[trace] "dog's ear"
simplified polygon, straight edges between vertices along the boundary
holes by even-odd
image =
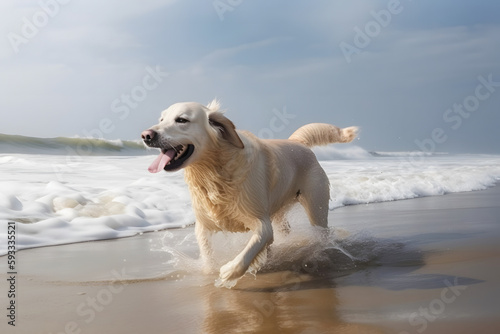
[[[220,112],[213,112],[208,115],[209,124],[220,131],[223,138],[233,145],[238,148],[244,148],[244,145],[237,133],[234,124]]]

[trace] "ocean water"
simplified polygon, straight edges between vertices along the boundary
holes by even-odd
[[[156,156],[156,151],[147,151],[139,141],[113,141],[79,138],[42,139],[16,136],[0,135],[0,226],[6,226],[0,229],[0,254],[5,254],[7,247],[7,221],[18,221],[16,236],[17,249],[21,249],[86,241],[125,237],[151,231],[188,226],[195,221],[187,188],[184,182],[183,172],[151,174],[147,169]],[[334,145],[313,149],[330,179],[330,210],[347,205],[399,200],[457,192],[479,190],[495,185],[500,179],[500,155],[465,155],[427,154],[419,152],[369,152],[358,146],[348,145]]]

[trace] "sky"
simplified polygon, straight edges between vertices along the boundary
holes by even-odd
[[[356,125],[362,129],[355,144],[371,151],[413,151],[479,153],[500,153],[500,2],[493,0],[464,1],[460,0],[336,0],[299,1],[281,0],[154,0],[132,1],[106,0],[1,0],[0,5],[0,133],[39,137],[103,137],[109,139],[139,139],[141,132],[157,122],[161,111],[176,102],[193,101],[205,104],[217,97],[237,128],[249,130],[263,138],[285,138],[302,125],[315,122],[331,123],[341,127]]]

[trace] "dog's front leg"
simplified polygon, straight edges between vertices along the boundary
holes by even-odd
[[[212,268],[213,268],[212,263],[212,250],[210,238],[211,238],[212,232],[206,229],[201,221],[197,221],[195,224],[195,234],[200,250],[200,257],[203,261],[204,271],[207,273],[211,272]]]
[[[238,278],[245,274],[249,267],[259,254],[266,249],[266,246],[273,242],[273,234],[272,225],[270,219],[266,218],[267,219],[260,219],[260,223],[259,226],[250,239],[243,251],[240,253],[231,261],[222,266],[220,270],[220,278],[225,281]]]

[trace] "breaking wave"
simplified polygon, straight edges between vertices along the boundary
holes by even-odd
[[[0,153],[9,154],[15,153],[26,154],[41,154],[64,155],[80,155],[84,156],[95,155],[140,155],[149,154],[149,151],[143,145],[141,140],[109,140],[105,139],[76,137],[72,138],[63,137],[51,138],[39,138],[16,135],[12,135],[0,134]]]

